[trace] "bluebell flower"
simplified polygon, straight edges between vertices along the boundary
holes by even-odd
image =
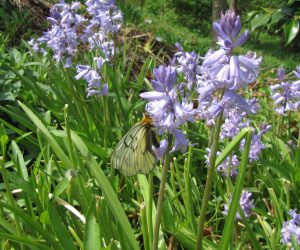
[[[154,91],[147,92],[140,94],[141,97],[149,101],[146,106],[146,110],[153,120],[155,127],[159,128],[161,131],[166,130],[170,132],[175,130],[178,126],[182,125],[187,121],[192,120],[194,115],[192,102],[191,104],[183,99],[182,103],[178,97],[176,85],[177,78],[177,74],[175,68],[170,66],[165,67],[161,65],[159,67],[154,69],[154,80],[151,81]]]
[[[171,151],[173,152],[178,150],[185,151],[189,145],[189,142],[184,133],[177,128],[189,121],[193,121],[196,113],[193,107],[193,103],[180,95],[177,86],[177,75],[176,68],[172,66],[165,66],[161,65],[153,70],[154,78],[151,82],[154,90],[140,94],[140,96],[148,101],[146,105],[146,110],[152,119],[153,123],[159,134],[169,133],[174,135],[174,145]]]
[[[44,44],[53,51],[53,56],[56,61],[60,61],[65,60],[65,67],[72,67],[72,59],[79,49],[79,45],[85,45],[89,44],[89,49],[98,49],[102,51],[106,59],[110,59],[114,54],[114,44],[113,40],[109,40],[107,34],[110,33],[116,33],[120,29],[122,21],[122,14],[116,6],[114,1],[88,0],[85,4],[86,10],[89,15],[87,19],[81,15],[81,7],[85,7],[77,1],[67,5],[63,0],[53,6],[50,11],[50,17],[46,18],[51,23],[51,28],[47,31],[38,39],[30,41],[34,51],[40,51],[44,53],[44,49],[40,46]]]
[[[283,67],[279,67],[278,70],[277,74],[278,78],[279,81],[283,81],[285,76],[285,69]]]
[[[251,124],[250,123],[249,119],[246,119],[245,116],[245,112],[243,112],[241,113],[239,109],[232,109],[232,110],[225,119],[224,123],[222,124],[220,136],[221,140],[222,140],[226,138],[232,139],[244,128],[249,126]]]
[[[197,77],[197,91],[199,94],[199,100],[201,107],[203,102],[206,107],[206,111],[205,115],[207,120],[209,121],[217,116],[226,109],[231,108],[238,107],[247,113],[253,113],[252,108],[244,99],[240,94],[239,90],[247,87],[249,84],[254,82],[258,76],[260,64],[262,59],[252,52],[249,52],[245,55],[234,55],[234,48],[241,45],[246,42],[246,41],[250,32],[246,31],[239,36],[241,28],[241,21],[239,16],[232,11],[227,11],[221,18],[219,22],[214,22],[214,30],[216,31],[218,38],[219,50],[214,51],[210,49],[203,59],[202,67],[200,69],[201,75]],[[222,98],[215,96],[222,94]]]
[[[237,155],[233,154],[230,160],[230,157],[228,157],[218,166],[217,171],[223,176],[228,176],[229,173],[231,177],[234,178],[237,176],[238,172],[238,167],[240,164],[239,160],[238,159]],[[228,169],[230,166],[230,174]]]
[[[293,72],[296,78],[297,77],[299,80],[300,76],[300,66],[298,66],[297,65],[296,70],[293,71]]]
[[[281,230],[281,243],[283,243],[285,245],[291,245],[292,239],[293,236],[298,244],[299,246],[300,244],[300,215],[296,213],[296,210],[291,210],[290,209],[289,214],[291,217],[291,219],[287,221],[285,221]]]
[[[197,74],[198,76],[201,72],[201,68],[199,62],[200,57],[199,56],[196,52],[185,52],[181,45],[178,43],[175,44],[179,51],[174,56],[177,64],[176,69],[178,73],[182,73],[183,74],[186,81],[187,86],[188,90],[191,90],[197,80]]]
[[[264,148],[266,148],[265,144],[262,142],[261,138],[265,133],[271,129],[271,125],[262,124],[260,127],[260,131],[259,132],[255,131],[252,136],[250,147],[249,157],[249,161],[252,162],[257,161],[261,152]],[[240,149],[243,151],[245,144],[245,140],[242,140],[240,145]]]
[[[278,114],[285,115],[286,115],[286,112],[292,111],[296,111],[299,109],[300,105],[300,80],[292,81],[283,81],[284,79],[284,73],[283,68],[282,67],[281,72],[283,71],[280,75],[278,73],[278,78],[281,82],[281,83],[271,86],[270,85],[271,93],[271,97],[274,101],[274,106],[275,110]],[[297,68],[294,72],[295,75],[298,79],[299,73],[299,69],[297,66]]]
[[[111,0],[107,1],[95,0],[86,0],[87,11],[92,17],[89,23],[86,28],[85,32],[86,36],[91,48],[95,48],[99,47],[106,56],[106,58],[110,58],[114,53],[114,45],[113,41],[108,39],[107,35],[110,33],[114,34],[120,30],[123,18],[122,14],[115,4],[115,1]]]
[[[83,79],[87,81],[88,83],[87,94],[88,98],[90,96],[103,96],[108,94],[108,87],[107,83],[103,82],[103,78],[102,77],[98,72],[87,65],[77,65],[77,74],[75,77],[76,80]]]
[[[240,16],[235,14],[235,12],[231,10],[228,10],[225,14],[224,16],[222,13],[221,19],[217,22],[213,22],[213,27],[216,33],[217,33],[218,43],[222,49],[227,50],[231,50],[235,47],[243,45],[247,40],[249,35],[249,31],[247,30],[243,32],[241,36],[237,36],[240,32],[241,28],[241,23]]]
[[[165,152],[168,146],[168,141],[164,139],[160,141],[160,144],[158,148],[156,148],[153,144],[152,146],[152,150],[155,154],[156,158],[162,160],[165,154]]]
[[[187,147],[190,145],[189,141],[186,137],[185,135],[181,130],[175,129],[172,133],[174,136],[174,144],[172,149],[171,152],[180,151],[182,153],[187,151]]]
[[[239,202],[242,209],[246,217],[249,217],[252,212],[252,211],[254,208],[254,201],[255,200],[251,199],[252,193],[244,190],[243,189],[241,197]],[[227,204],[225,204],[223,214],[228,215],[229,207]],[[241,215],[237,211],[236,218],[237,220],[241,220]],[[232,200],[232,196],[230,194],[229,204],[230,204]]]

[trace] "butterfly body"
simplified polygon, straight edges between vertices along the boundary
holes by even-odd
[[[154,153],[152,149],[153,144],[156,148],[159,145],[154,134],[152,120],[147,114],[143,119],[143,120],[135,124],[125,135],[120,141],[117,145],[113,153],[111,161],[112,167],[119,170],[124,176],[130,176],[134,175],[138,173],[148,174],[152,171],[155,166],[156,158]]]

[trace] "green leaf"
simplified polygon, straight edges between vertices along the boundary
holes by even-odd
[[[259,27],[266,25],[267,25],[270,20],[270,15],[266,14],[260,14],[256,15],[252,20],[251,23],[251,27],[252,31],[253,31]]]
[[[284,26],[284,30],[286,39],[286,44],[290,44],[294,39],[297,35],[299,31],[299,20],[295,18],[290,21]]]
[[[17,216],[23,219],[26,224],[26,226],[31,227],[32,230],[38,232],[46,239],[49,244],[51,244],[54,249],[59,249],[59,246],[56,241],[52,236],[52,234],[41,226],[34,218],[30,216],[26,213],[21,210],[20,208],[16,208],[9,205],[3,202],[0,202],[0,206],[1,208],[5,208],[13,212]]]
[[[238,135],[235,136],[233,140],[229,143],[219,156],[217,157],[215,166],[217,167],[219,165],[223,162],[226,158],[239,144],[242,139],[246,136],[249,131],[251,131],[251,128],[245,128],[241,130]]]
[[[284,18],[286,16],[279,10],[277,11],[271,15],[271,19],[269,23],[268,22],[269,27],[274,24],[276,24]]]
[[[239,205],[241,195],[245,180],[246,173],[246,169],[248,164],[248,160],[250,148],[252,137],[252,130],[248,131],[243,154],[241,163],[239,167],[239,170],[232,197],[232,201],[230,205],[228,214],[223,230],[221,239],[220,248],[222,250],[227,250],[229,246],[233,231],[236,215]]]
[[[12,157],[16,166],[17,166],[19,174],[25,181],[29,181],[27,169],[24,160],[23,155],[15,141],[12,141],[11,145],[12,151],[13,152]]]
[[[76,248],[73,243],[73,240],[62,221],[62,219],[59,214],[57,210],[53,201],[51,203],[50,201],[48,208],[50,220],[52,226],[57,237],[58,238],[61,245],[65,250],[76,250]]]
[[[112,213],[118,221],[119,224],[122,229],[122,231],[127,238],[128,241],[131,246],[131,249],[139,249],[139,247],[133,231],[123,208],[113,188],[102,170],[100,166],[92,156],[90,152],[79,136],[72,131],[71,130],[71,135],[73,143],[78,149],[82,155],[86,159],[86,163],[90,170],[92,174],[98,183],[103,193],[106,200],[110,207]]]
[[[2,153],[4,155],[6,150],[6,146],[8,142],[8,140],[9,140],[5,129],[2,123],[0,125],[0,141]]]
[[[5,240],[9,240],[25,244],[29,246],[29,248],[34,247],[32,246],[39,248],[37,249],[46,250],[50,250],[52,249],[45,246],[45,245],[38,242],[39,241],[38,239],[34,239],[32,238],[19,236],[11,234],[0,232],[0,238],[4,239]]]
[[[51,146],[53,150],[60,159],[61,159],[65,168],[71,168],[73,164],[72,163],[71,161],[64,152],[61,147],[58,143],[57,141],[51,134],[46,127],[42,122],[27,106],[20,102],[18,102],[19,104],[28,116],[36,126],[44,135]]]
[[[86,221],[84,237],[84,250],[97,250],[101,248],[101,244],[100,229],[99,225],[96,220],[95,216],[96,212],[95,201],[93,200],[87,214]]]
[[[0,93],[0,101],[13,101],[15,100],[15,96],[10,92],[6,91],[5,92],[3,91],[1,92]]]

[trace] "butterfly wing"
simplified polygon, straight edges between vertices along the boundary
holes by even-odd
[[[131,176],[140,173],[147,174],[151,172],[155,165],[155,156],[151,148],[151,140],[153,132],[150,127],[145,126],[143,123],[139,122],[140,123],[135,124],[120,141],[117,145],[113,153],[112,158],[112,167],[119,170],[125,176]]]

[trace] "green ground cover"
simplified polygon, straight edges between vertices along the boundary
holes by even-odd
[[[120,3],[128,29],[134,29],[135,35],[123,31],[117,41],[119,52],[112,62],[104,65],[102,73],[109,87],[109,96],[87,97],[87,83],[83,80],[76,80],[76,67],[65,68],[63,62],[54,62],[50,49],[46,56],[34,52],[27,42],[32,36],[39,37],[41,33],[24,13],[0,8],[0,138],[0,167],[1,171],[0,188],[0,229],[1,249],[152,249],[160,183],[163,178],[161,161],[151,174],[126,177],[111,167],[111,155],[117,144],[130,128],[141,119],[145,110],[145,102],[138,95],[152,89],[153,69],[170,58],[176,50],[173,46],[178,40],[186,51],[196,50],[202,57],[211,45],[210,19],[199,20],[209,9],[208,2],[203,1],[203,6],[196,8],[191,16],[182,16],[166,1],[144,1],[144,8],[132,1],[126,1],[124,6]],[[255,33],[244,47],[238,49],[235,53],[242,54],[250,50],[255,51],[264,58],[257,81],[241,92],[246,97],[258,97],[261,107],[257,115],[249,115],[251,128],[259,129],[261,124],[270,124],[273,128],[263,136],[264,149],[257,161],[249,163],[247,149],[239,150],[241,139],[248,139],[244,143],[249,146],[252,129],[245,128],[233,139],[224,140],[217,145],[220,152],[216,159],[215,168],[227,157],[232,158],[234,150],[241,161],[238,178],[233,179],[214,172],[204,227],[203,249],[232,249],[288,249],[281,243],[283,223],[291,218],[290,209],[300,209],[299,199],[300,173],[299,112],[291,112],[286,116],[280,116],[274,112],[269,86],[279,83],[276,74],[278,66],[285,65],[288,80],[296,79],[290,73],[299,63],[299,52],[293,47],[285,47],[281,37],[264,32],[255,40]],[[197,118],[196,122],[187,124],[182,127],[191,144],[187,151],[168,154],[170,161],[161,213],[161,225],[158,230],[159,249],[195,249],[197,242],[197,230],[207,177],[206,149],[214,140],[213,129]],[[87,64],[96,67],[94,57],[104,55],[99,49],[88,51],[83,47],[74,58],[74,63]],[[245,216],[239,204],[242,189],[251,192],[254,206],[249,216]],[[290,247],[299,248],[297,240],[292,237]],[[230,205],[229,216],[224,215],[224,205]],[[188,10],[196,1],[186,1]],[[237,210],[241,216],[241,220],[234,220]],[[243,6],[244,20],[249,6]],[[153,37],[164,42],[154,43]],[[249,28],[245,21],[242,29]],[[132,37],[141,35],[141,40]],[[234,199],[230,203],[230,193]],[[148,32],[155,34],[144,36]]]

